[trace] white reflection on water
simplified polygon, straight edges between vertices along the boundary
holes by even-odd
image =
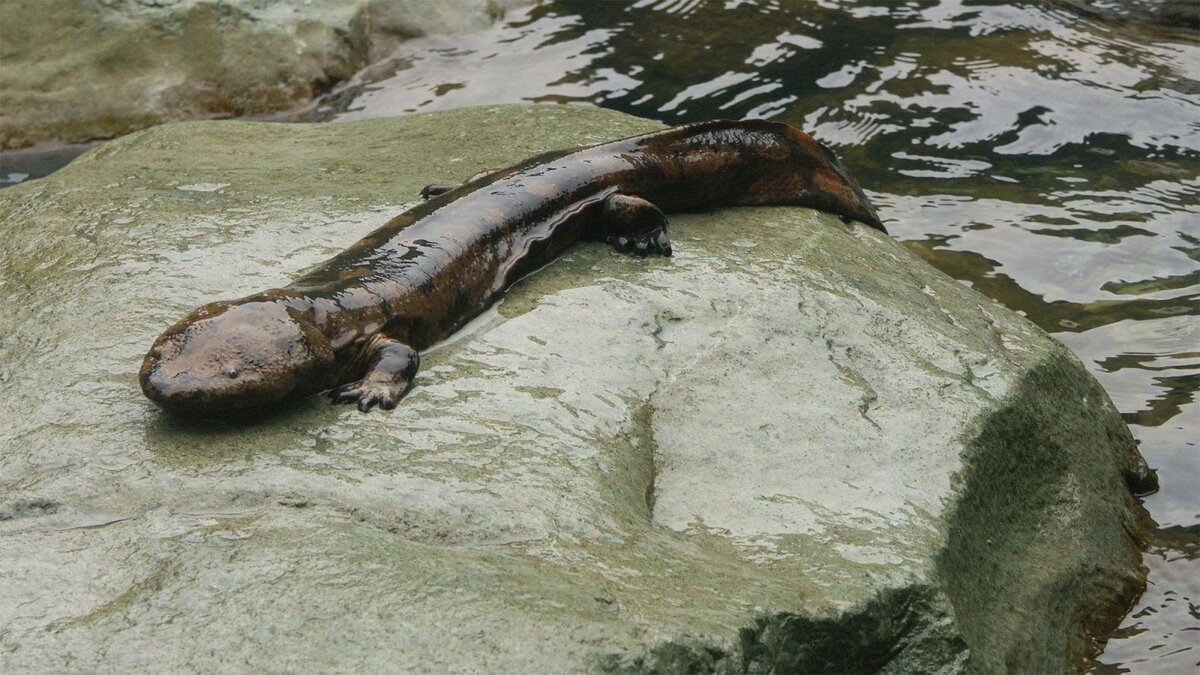
[[[578,17],[553,17],[519,27],[504,23],[490,31],[460,36],[428,36],[407,41],[392,56],[400,69],[392,76],[370,84],[357,96],[350,110],[337,116],[337,120],[351,120],[454,108],[483,103],[508,103],[543,98],[550,92],[565,99],[586,99],[598,91],[620,92],[637,83],[631,77],[613,72],[596,72],[588,82],[554,84],[563,77],[564,70],[585,69],[596,57],[609,53],[606,44],[614,32],[609,29],[585,30],[576,37],[566,40],[554,40],[566,30],[580,28]]]

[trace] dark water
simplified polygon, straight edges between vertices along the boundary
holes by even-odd
[[[490,32],[463,37],[417,39],[324,105],[327,117],[348,120],[495,102],[585,101],[669,123],[715,118],[765,117],[795,123],[834,147],[871,194],[891,232],[937,267],[1022,313],[1074,349],[1107,389],[1160,474],[1163,490],[1145,501],[1160,528],[1145,560],[1151,585],[1093,666],[1097,672],[1194,672],[1200,657],[1200,434],[1196,393],[1200,385],[1200,207],[1200,42],[1194,29],[1160,26],[1147,6],[1102,2],[1017,3],[909,2],[643,0],[638,2],[551,2],[511,16]]]
[[[48,175],[61,168],[84,152],[98,144],[98,140],[93,142],[65,145],[51,145],[35,148],[0,152],[0,188],[6,187]]]

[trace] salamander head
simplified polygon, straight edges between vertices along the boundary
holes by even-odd
[[[164,408],[189,415],[220,415],[267,407],[293,397],[314,393],[334,384],[335,364],[333,351],[319,329],[301,313],[272,301],[217,302],[201,307],[170,328],[158,338],[144,360],[140,373],[140,383],[145,395]]]

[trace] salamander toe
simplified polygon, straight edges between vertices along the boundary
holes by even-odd
[[[395,408],[404,392],[402,388],[390,383],[358,381],[341,386],[329,391],[328,395],[334,404],[355,403],[360,412],[367,412],[375,406],[385,410],[389,410]]]
[[[668,257],[672,255],[672,248],[668,229],[665,224],[663,226],[642,232],[619,236],[610,237],[609,241],[618,252],[630,252],[640,257],[654,254]]]

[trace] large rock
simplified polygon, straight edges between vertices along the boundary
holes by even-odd
[[[449,33],[483,29],[518,0],[215,0],[9,0],[0,7],[0,149],[21,147],[43,141],[79,141],[116,136],[165,121],[282,111],[305,102],[347,78],[364,65],[387,55],[401,40],[428,32]]]
[[[1045,671],[1071,668],[1142,587],[1139,546],[1143,525],[1122,475],[1146,471],[1126,428],[1099,386],[1065,348],[1020,317],[936,271],[881,233],[803,209],[761,208],[673,216],[676,257],[640,260],[585,243],[516,287],[496,309],[426,356],[417,387],[396,411],[364,414],[314,398],[259,422],[205,427],[168,418],[140,395],[135,377],[143,353],[162,328],[198,304],[278,285],[389,219],[426,183],[453,180],[545,150],[633,134],[656,125],[616,113],[575,106],[483,108],[321,127],[202,121],[155,128],[102,146],[51,177],[0,192],[0,420],[0,671],[114,670],[424,670],[520,672],[617,671]]]

